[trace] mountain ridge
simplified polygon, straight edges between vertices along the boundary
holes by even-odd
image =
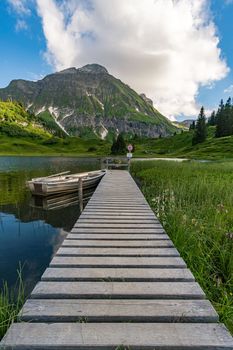
[[[105,138],[110,134],[115,135],[121,132],[134,135],[150,137],[168,136],[172,134],[176,129],[167,118],[154,108],[152,101],[145,96],[145,94],[140,95],[120,80],[109,74],[106,68],[98,64],[88,64],[80,68],[71,67],[58,72],[47,75],[42,79],[35,82],[21,79],[11,81],[7,87],[0,90],[0,98],[4,100],[11,99],[20,101],[25,105],[28,110],[41,117],[41,114],[48,113],[52,116],[57,124],[68,134],[72,136],[82,136],[82,133],[88,133],[101,138]]]

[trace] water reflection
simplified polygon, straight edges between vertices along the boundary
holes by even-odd
[[[81,212],[85,203],[89,200],[93,193],[95,189],[95,187],[83,191],[83,195],[81,199],[79,193],[80,192],[76,192],[65,194],[59,194],[47,196],[45,196],[47,197],[34,195],[31,197],[30,206],[34,208],[46,210],[54,210],[61,209],[72,206],[77,205],[79,205],[79,211]]]
[[[75,172],[87,171],[99,169],[99,162],[95,159],[81,159],[70,158],[42,157],[0,157],[0,288],[4,279],[10,286],[14,285],[17,279],[17,270],[20,261],[23,266],[23,276],[26,283],[27,292],[30,292],[51,260],[52,256],[67,234],[73,226],[80,214],[79,203],[73,198],[70,204],[67,198],[63,198],[65,205],[49,210],[45,210],[45,203],[39,206],[37,202],[32,199],[31,195],[25,185],[26,181],[34,177],[45,176],[50,174],[68,170]],[[51,202],[46,205],[51,207]]]

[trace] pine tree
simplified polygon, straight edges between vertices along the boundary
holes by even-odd
[[[211,115],[208,120],[208,125],[213,126],[217,125],[216,124],[216,115],[214,110],[211,114]]]
[[[228,136],[233,134],[233,108],[231,98],[229,97],[225,105],[224,106],[223,100],[221,100],[216,116],[216,129],[215,136],[217,137],[221,137]]]
[[[205,141],[207,136],[207,132],[206,119],[204,111],[204,107],[202,105],[196,124],[196,126],[192,141],[192,144],[195,145],[199,143],[201,143]]]
[[[111,153],[115,155],[125,154],[126,152],[126,144],[122,134],[120,133],[118,136],[116,141],[113,141],[113,143],[111,149]]]
[[[189,131],[194,130],[195,130],[196,125],[194,120],[190,125],[189,130]]]
[[[216,119],[216,126],[215,137],[221,137],[223,133],[223,126],[224,122],[223,120],[224,106],[223,99],[221,99],[218,110],[217,111],[215,119]]]

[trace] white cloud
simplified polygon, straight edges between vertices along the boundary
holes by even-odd
[[[148,97],[152,98],[157,108],[166,115],[172,116],[180,114],[189,115],[196,115],[200,110],[195,101],[199,86],[210,86],[216,81],[225,77],[228,71],[226,63],[221,57],[221,52],[218,46],[219,41],[216,29],[209,12],[208,0],[62,0],[58,2],[54,0],[37,0],[38,12],[42,19],[43,28],[47,43],[46,57],[56,70],[59,70],[73,66],[79,67],[88,63],[98,63],[103,65],[113,74],[128,84],[138,92],[145,92]]]
[[[29,0],[7,0],[10,5],[14,11],[20,15],[29,15],[31,12],[28,6],[28,4]]]
[[[225,89],[224,88],[224,93],[232,93],[233,91],[233,84],[229,86]]]
[[[18,31],[27,30],[28,29],[28,25],[27,24],[24,20],[20,19],[18,19],[16,23],[16,24],[15,28],[17,32]]]

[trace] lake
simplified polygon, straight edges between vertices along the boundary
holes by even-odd
[[[75,204],[64,208],[49,210],[41,208],[31,195],[29,191],[26,187],[26,181],[34,177],[44,176],[69,170],[72,172],[77,172],[100,169],[100,163],[98,159],[86,158],[46,157],[0,157],[0,289],[6,281],[9,287],[13,288],[17,280],[17,271],[21,264],[23,279],[25,284],[26,294],[30,293],[33,288],[50,262],[54,254],[67,234],[69,232],[80,215],[79,204]]]

